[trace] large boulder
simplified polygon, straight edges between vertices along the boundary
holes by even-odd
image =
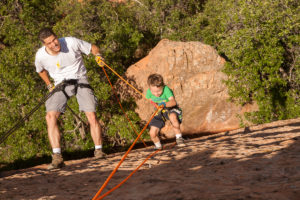
[[[236,129],[240,127],[240,122],[237,116],[247,112],[255,110],[256,106],[250,105],[238,106],[228,101],[228,91],[223,81],[227,78],[225,74],[221,72],[225,62],[223,58],[217,54],[216,50],[210,46],[199,42],[177,42],[164,39],[144,58],[137,63],[129,67],[125,75],[135,81],[136,86],[145,94],[148,88],[147,81],[147,77],[153,73],[158,73],[163,76],[165,84],[169,86],[173,91],[176,101],[183,111],[183,120],[181,128],[184,134],[194,134],[211,132],[212,133]],[[149,100],[142,98],[136,98],[137,107],[136,111],[143,120],[148,121],[153,113],[154,109]],[[168,138],[174,137],[174,133],[169,122],[160,132]]]

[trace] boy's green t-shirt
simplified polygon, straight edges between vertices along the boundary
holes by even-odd
[[[174,96],[172,91],[168,86],[164,86],[163,91],[163,93],[158,97],[154,96],[151,92],[149,88],[147,91],[146,96],[147,99],[150,99],[154,102],[158,104],[164,102],[168,102],[170,97]]]

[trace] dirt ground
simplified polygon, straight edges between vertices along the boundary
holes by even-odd
[[[171,144],[166,145],[168,149],[159,152],[145,163],[127,182],[104,198],[114,200],[238,200],[250,199],[269,200],[300,200],[300,118],[291,120],[280,121],[262,125],[186,140],[187,146],[182,148],[172,147]],[[92,199],[121,159],[124,153],[109,154],[106,160],[94,160],[90,158],[65,162],[66,166],[60,170],[48,171],[46,164],[27,169],[2,172],[0,176],[0,199],[8,200],[67,200]],[[101,194],[103,194],[126,178],[152,151],[153,146],[134,150],[130,153]]]

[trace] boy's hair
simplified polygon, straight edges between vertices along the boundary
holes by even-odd
[[[42,43],[44,43],[44,39],[45,39],[53,35],[56,37],[58,36],[53,32],[54,31],[50,28],[44,28],[40,30],[39,34],[39,38]]]
[[[147,82],[149,86],[153,86],[160,87],[164,86],[164,84],[163,77],[159,74],[152,74],[148,76],[148,80]]]

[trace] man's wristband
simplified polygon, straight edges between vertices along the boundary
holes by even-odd
[[[50,92],[54,87],[55,86],[51,83],[47,85],[47,88]]]

